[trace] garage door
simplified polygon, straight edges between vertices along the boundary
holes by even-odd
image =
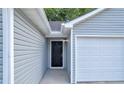
[[[77,38],[76,49],[76,78],[77,82],[84,81],[120,81],[124,80],[124,38],[90,38],[85,38],[79,37]]]

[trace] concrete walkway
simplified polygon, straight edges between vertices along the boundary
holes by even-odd
[[[41,81],[41,84],[68,84],[69,82],[68,76],[65,70],[56,69],[54,70],[49,69],[46,73]]]

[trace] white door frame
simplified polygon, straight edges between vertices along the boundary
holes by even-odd
[[[50,40],[50,69],[64,69],[64,64],[65,66],[64,61],[64,40],[62,39],[58,39],[60,40]],[[63,53],[62,51],[63,55],[63,59],[62,57],[63,61],[62,59],[63,65],[62,67],[53,67],[51,66],[52,62],[51,59],[52,55],[51,57],[52,49],[52,42],[54,41],[62,41],[63,48],[62,49]]]

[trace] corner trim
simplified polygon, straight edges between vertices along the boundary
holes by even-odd
[[[3,21],[3,83],[6,84],[14,84],[14,9],[10,8],[4,8],[6,9],[2,9],[3,19],[2,17]]]

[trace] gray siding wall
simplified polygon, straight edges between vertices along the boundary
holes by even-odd
[[[14,73],[15,83],[19,83],[23,84],[25,83],[29,84],[34,83],[39,83],[43,75],[47,68],[47,41],[41,33],[32,25],[30,23],[27,19],[26,16],[22,15],[22,13],[19,13],[16,9],[14,12],[14,62],[15,66],[14,69]]]
[[[3,63],[2,58],[3,60],[2,56],[3,52],[2,53],[3,48],[2,50],[3,46],[2,40],[3,41],[2,35],[3,37],[2,32],[2,9],[0,9],[0,83],[2,83],[3,77]]]
[[[67,71],[69,79],[70,81],[71,77],[71,32],[68,37],[67,48]]]
[[[90,18],[84,22],[80,22],[79,24],[75,25],[73,31],[74,29],[73,34],[73,45],[72,47],[74,51],[73,50],[73,55],[72,59],[73,57],[72,64],[72,71],[73,75],[72,78],[74,83],[75,81],[75,35],[98,35],[96,34],[101,35],[111,35],[113,34],[118,35],[116,34],[120,35],[124,34],[124,9],[122,8],[111,8],[113,9],[109,9],[105,10],[102,12],[91,18]]]
[[[50,39],[48,39],[48,67],[50,70]]]
[[[63,58],[64,62],[64,67],[66,70],[67,66],[67,44],[68,43],[64,42],[64,60]]]
[[[78,24],[74,27],[74,34],[124,34],[124,11],[123,7],[122,9],[112,8],[114,9],[108,9],[91,18],[90,18],[84,22],[82,22]]]

